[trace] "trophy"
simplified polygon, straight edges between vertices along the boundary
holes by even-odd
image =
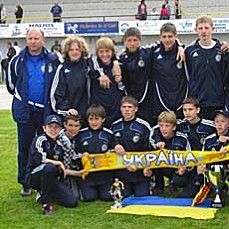
[[[213,189],[215,194],[214,198],[211,204],[212,207],[217,208],[222,208],[224,205],[225,201],[225,197],[223,194],[223,184],[224,186],[223,177],[223,165],[211,165],[211,167],[209,171],[209,175],[210,181],[211,181],[213,185]]]
[[[123,182],[122,182],[117,178],[115,178],[115,180],[111,187],[109,192],[112,197],[114,201],[114,205],[111,206],[111,208],[122,208],[122,198],[123,200],[122,192],[123,188],[124,190],[124,186]]]

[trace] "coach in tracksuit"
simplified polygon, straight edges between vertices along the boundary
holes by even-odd
[[[114,134],[116,143],[115,150],[118,154],[125,154],[123,153],[128,152],[139,151],[137,152],[145,151],[150,149],[150,141],[151,131],[150,126],[147,122],[142,119],[136,117],[136,113],[138,108],[138,102],[134,97],[124,96],[121,101],[121,112],[123,117],[113,123],[111,129]],[[145,174],[145,170],[138,170],[130,166],[125,170],[119,170],[115,171],[115,175],[118,179],[124,183],[123,196],[127,197],[131,195],[138,196],[145,196],[149,195],[150,187],[150,178]]]
[[[9,92],[14,95],[13,99],[12,110],[14,120],[17,122],[18,138],[18,181],[23,187],[21,191],[22,196],[30,195],[32,193],[25,184],[25,172],[28,159],[28,151],[34,136],[42,132],[42,128],[44,117],[51,113],[50,98],[50,87],[59,61],[56,55],[49,52],[44,47],[44,34],[39,28],[32,28],[27,31],[26,40],[27,46],[16,56],[10,61],[7,77],[7,88]]]

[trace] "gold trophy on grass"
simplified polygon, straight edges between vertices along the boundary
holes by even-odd
[[[122,182],[117,178],[115,178],[115,180],[111,187],[109,192],[112,197],[114,201],[114,205],[110,207],[113,208],[122,208],[122,201],[123,197],[122,194],[122,190],[124,190],[124,186],[123,182]]]

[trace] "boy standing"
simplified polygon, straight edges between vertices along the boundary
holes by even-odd
[[[185,70],[185,62],[180,62],[177,58],[178,50],[179,46],[176,41],[177,37],[177,31],[175,25],[169,22],[162,25],[160,29],[160,42],[157,48],[152,51],[152,59],[153,63],[152,67],[153,85],[153,99],[154,117],[158,117],[159,114],[164,111],[174,111],[177,117],[179,118],[183,117],[182,110],[182,102],[187,95],[188,91],[187,84],[188,82]]]
[[[194,44],[187,47],[185,51],[187,67],[189,75],[189,81],[188,85],[189,89],[189,96],[194,97],[199,100],[202,110],[202,114],[204,118],[212,119],[213,112],[218,109],[223,109],[225,105],[228,106],[227,102],[229,79],[229,53],[222,53],[220,41],[212,38],[212,34],[214,30],[213,22],[211,18],[207,16],[202,16],[197,18],[195,31],[197,32],[199,38]]]
[[[53,213],[53,208],[52,203],[56,202],[66,207],[75,207],[77,204],[77,200],[75,196],[71,190],[62,182],[60,178],[66,176],[66,172],[65,167],[63,164],[64,149],[57,141],[58,136],[61,129],[61,121],[59,117],[54,115],[49,115],[45,120],[43,128],[44,132],[45,133],[35,138],[31,146],[27,168],[26,178],[27,184],[35,189],[41,193],[40,201],[42,205],[43,211],[44,214],[49,215]]]
[[[75,144],[79,146],[79,151],[85,154],[90,158],[90,154],[97,153],[105,153],[112,149],[113,149],[113,132],[103,126],[106,116],[105,109],[100,105],[91,105],[88,109],[86,114],[88,123],[89,126],[81,130],[76,139],[77,143]],[[113,182],[113,171],[102,171],[100,172],[95,172],[91,173],[87,176],[85,180],[79,179],[79,185],[82,196],[83,201],[94,201],[98,199],[106,201],[107,200],[111,200],[111,197],[109,193],[110,188]]]
[[[118,120],[113,123],[111,128],[114,133],[116,139],[116,143],[115,150],[118,154],[123,154],[130,151],[144,151],[150,149],[150,142],[151,132],[150,125],[145,121],[135,116],[138,110],[138,102],[135,98],[128,96],[124,96],[121,101],[121,108],[122,118]],[[144,196],[149,195],[150,179],[144,170],[138,170],[132,167],[127,167],[127,170],[119,170],[115,172],[115,176],[124,183],[123,197],[127,197],[131,195],[138,196]]]

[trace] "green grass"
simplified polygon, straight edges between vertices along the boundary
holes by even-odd
[[[55,205],[55,214],[50,217],[42,215],[40,206],[35,201],[35,193],[32,197],[23,198],[19,195],[20,187],[17,183],[16,179],[17,175],[16,149],[17,145],[16,138],[16,131],[15,124],[12,119],[10,111],[0,111],[0,228],[46,228],[65,228],[63,229],[73,228],[88,229],[86,228],[95,229],[99,228],[102,229],[131,229],[129,228],[139,229],[164,228],[162,229],[171,228],[177,229],[184,228],[205,228],[224,229],[229,228],[229,198],[227,201],[228,206],[217,211],[215,219],[211,220],[203,220],[183,219],[163,217],[123,215],[119,214],[107,214],[106,212],[110,207],[111,203],[106,202],[80,203],[79,206],[73,209],[69,209],[58,206]]]

